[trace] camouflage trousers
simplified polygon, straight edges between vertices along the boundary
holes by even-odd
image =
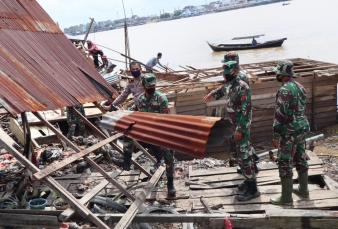
[[[139,142],[144,148],[151,149],[151,150],[157,161],[158,162],[160,162],[164,155],[164,158],[166,166],[166,173],[167,177],[174,177],[174,159],[175,161],[174,155],[174,151],[147,143],[141,142]],[[131,165],[131,161],[133,149],[133,141],[132,139],[125,136],[124,137],[123,149],[124,155],[124,162],[129,166]]]
[[[252,182],[256,180],[256,175],[255,171],[253,154],[255,153],[253,147],[251,146],[251,142],[250,135],[244,134],[243,133],[241,138],[237,143],[235,140],[233,135],[229,140],[230,144],[230,152],[234,158],[238,161],[238,164],[241,170],[246,182]]]
[[[295,165],[297,172],[301,173],[302,172],[307,171],[309,167],[307,161],[305,157],[305,134],[299,134],[297,135],[282,135],[280,142],[280,144],[277,155],[277,162],[279,169],[279,174],[281,178],[288,178],[293,176],[293,164]]]
[[[79,129],[79,136],[84,136],[85,132],[85,125],[83,121],[81,120],[75,120],[70,122],[69,123],[69,127],[68,131],[67,136],[68,139],[72,140],[73,135],[74,136],[76,128],[77,125]]]

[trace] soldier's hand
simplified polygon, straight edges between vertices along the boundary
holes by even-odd
[[[212,95],[210,92],[209,95],[208,93],[205,97],[204,96],[202,100],[206,103],[211,99]]]
[[[234,136],[234,138],[236,142],[240,140],[242,136],[242,133],[238,131],[235,131]]]
[[[273,147],[278,149],[279,147],[279,140],[277,139],[273,139]]]

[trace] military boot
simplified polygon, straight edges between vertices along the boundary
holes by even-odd
[[[293,185],[293,193],[297,194],[305,198],[309,198],[308,181],[308,171],[304,171],[306,172],[298,172],[298,180],[299,184],[297,185],[298,184]]]
[[[241,191],[246,191],[247,190],[249,186],[247,182],[244,181],[244,182],[238,185],[238,190]]]
[[[237,200],[240,201],[246,201],[260,196],[260,193],[257,188],[257,184],[256,181],[252,181],[254,182],[246,182],[248,186],[247,190],[244,193],[244,194],[238,196]]]
[[[170,196],[174,196],[176,195],[176,191],[174,187],[174,178],[172,177],[167,177],[167,183],[168,195]]]
[[[282,193],[280,197],[272,198],[270,198],[270,202],[273,204],[280,205],[293,205],[292,191],[293,189],[293,182],[292,178],[281,178],[282,189]]]

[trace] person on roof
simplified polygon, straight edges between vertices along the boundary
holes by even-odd
[[[143,112],[166,114],[170,113],[168,106],[168,100],[166,96],[160,92],[156,90],[156,79],[155,75],[151,73],[147,73],[141,77],[142,86],[145,90],[138,98],[138,111]],[[159,146],[153,145],[148,143],[140,142],[141,145],[146,148],[151,149],[157,161],[155,167],[161,166],[161,161],[164,156],[166,166],[167,184],[168,195],[173,196],[177,193],[174,187],[174,151]],[[114,159],[113,157],[112,161],[117,165],[128,171],[130,170],[133,147],[133,140],[125,135],[124,136],[124,141],[123,145],[124,159],[122,160]]]
[[[253,36],[252,44],[253,46],[257,45],[257,42]]]
[[[87,40],[87,44],[88,48],[86,48],[93,57],[94,61],[95,68],[98,68],[99,67],[99,63],[98,56],[99,54],[101,57],[101,61],[102,59],[103,54],[104,55],[102,50],[97,47],[97,45],[90,40]]]
[[[156,66],[158,63],[162,68],[166,69],[166,67],[162,65],[159,61],[159,59],[163,58],[162,57],[162,53],[158,53],[157,56],[158,57],[154,57],[149,60],[146,65],[146,72],[149,73],[153,73],[153,69],[152,68]]]
[[[117,66],[115,65],[109,60],[108,59],[106,55],[103,55],[102,58],[102,65],[99,66],[100,71],[103,67],[106,71],[106,73],[111,73],[114,69]]]

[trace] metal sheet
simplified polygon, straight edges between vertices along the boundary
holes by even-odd
[[[8,1],[0,0],[0,78],[3,79],[0,83],[0,103],[5,107],[13,114],[18,114],[24,111],[54,110],[61,107],[74,105],[80,103],[84,103],[105,100],[103,93],[111,94],[115,91],[88,62],[67,38],[48,15],[35,0],[14,0]],[[90,79],[86,76],[83,72],[87,73]],[[100,84],[100,88],[96,87]]]
[[[206,146],[219,144],[222,143],[224,138],[229,138],[232,134],[231,124],[229,120],[221,118],[198,116],[181,115],[161,114],[143,112],[121,111],[116,112],[110,112],[105,114],[101,122],[101,126],[104,128],[117,131],[120,133],[124,133],[127,128],[133,123],[135,123],[127,135],[128,136],[137,140],[145,142],[170,149],[193,156],[197,158],[203,158]]]

